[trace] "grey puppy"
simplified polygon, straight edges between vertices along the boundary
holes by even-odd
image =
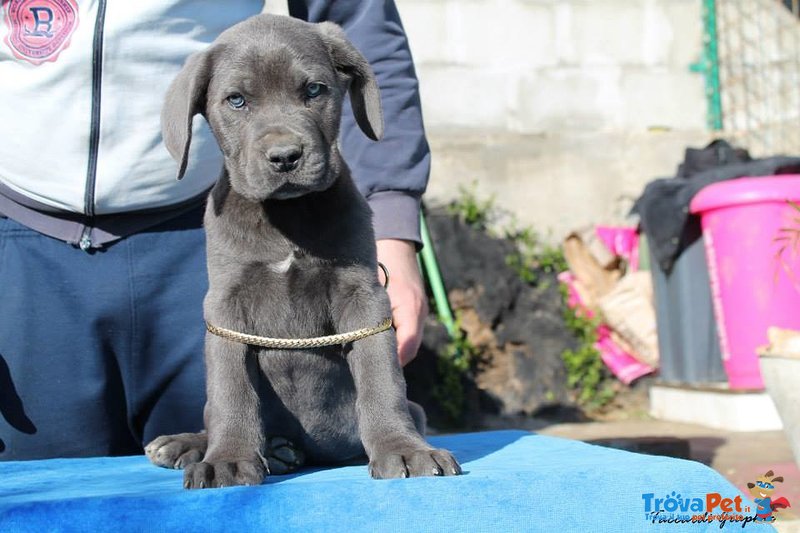
[[[191,56],[169,89],[161,119],[166,147],[179,163],[179,179],[186,169],[193,115],[204,114],[224,154],[224,172],[210,193],[204,221],[207,234],[209,290],[203,305],[207,322],[243,333],[272,337],[305,338],[375,326],[391,314],[388,296],[377,280],[376,251],[369,207],[353,183],[337,144],[343,98],[348,91],[358,126],[374,141],[382,137],[383,121],[377,84],[369,65],[334,23],[311,24],[286,17],[259,15],[228,29],[205,51]],[[265,474],[292,470],[306,460],[318,464],[341,463],[367,454],[370,474],[376,478],[460,474],[460,466],[448,451],[433,448],[423,439],[424,413],[407,399],[393,331],[388,330],[344,346],[302,350],[263,349],[207,334],[205,354],[207,377],[206,432],[159,437],[145,448],[154,464],[185,469],[184,486],[198,488],[262,483]],[[287,447],[287,439],[300,450]]]

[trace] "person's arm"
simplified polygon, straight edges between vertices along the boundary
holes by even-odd
[[[330,21],[341,25],[350,40],[365,56],[372,66],[380,88],[385,124],[384,138],[378,144],[370,140],[357,128],[347,100],[343,114],[341,138],[342,153],[352,171],[357,186],[367,199],[373,211],[379,261],[387,265],[391,280],[388,291],[392,305],[393,318],[397,333],[400,362],[404,365],[414,358],[421,343],[424,320],[427,315],[427,301],[416,259],[416,250],[421,247],[419,223],[420,199],[425,189],[430,169],[430,152],[423,126],[417,78],[407,41],[394,0],[289,0],[290,15],[312,22]]]

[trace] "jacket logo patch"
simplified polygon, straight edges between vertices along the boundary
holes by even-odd
[[[78,9],[76,0],[1,0],[4,11],[4,18],[8,31],[4,41],[18,59],[24,60],[36,65],[56,60],[58,56],[69,44],[71,36],[78,25]]]

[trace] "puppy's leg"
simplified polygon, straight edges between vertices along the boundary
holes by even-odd
[[[248,346],[206,334],[207,402],[205,411],[208,445],[203,461],[186,466],[184,474],[184,487],[189,488],[199,488],[261,484],[266,473],[265,445],[260,415],[258,391],[259,369],[254,354],[248,354]]]
[[[460,466],[448,451],[435,449],[426,442],[415,426],[405,394],[405,385],[398,359],[395,334],[392,329],[354,342],[347,358],[354,380],[357,395],[356,402],[356,411],[361,439],[369,459],[370,474],[376,478],[388,478],[445,475],[456,475],[461,473]],[[389,316],[390,309],[387,295],[381,288],[366,293],[358,290],[342,309],[338,320],[340,332],[358,329],[375,321],[377,317]]]
[[[423,437],[426,435],[427,425],[427,417],[423,408],[418,404],[409,400],[408,405],[409,412],[413,420],[415,428]]]

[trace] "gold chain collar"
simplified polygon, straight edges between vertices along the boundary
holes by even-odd
[[[206,322],[206,327],[209,332],[220,337],[240,343],[268,348],[291,349],[316,348],[320,347],[346,344],[388,330],[392,324],[391,318],[387,318],[377,326],[364,328],[346,333],[309,338],[293,339],[264,337],[242,333],[216,326]]]
[[[269,348],[290,349],[303,349],[346,344],[388,330],[392,324],[392,320],[390,316],[376,326],[361,329],[345,333],[309,338],[293,339],[265,337],[242,333],[216,326],[206,322],[206,329],[210,333],[223,338],[244,344]],[[388,287],[389,279],[388,269],[382,263],[378,263],[385,276],[384,288]]]

